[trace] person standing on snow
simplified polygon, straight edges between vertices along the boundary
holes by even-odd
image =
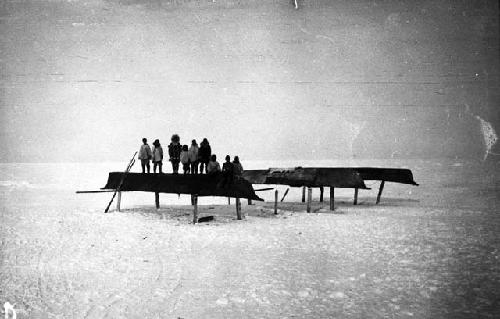
[[[180,161],[183,167],[183,169],[184,175],[189,173],[190,171],[190,162],[189,158],[188,147],[187,145],[183,145],[182,150],[180,156]]]
[[[208,174],[215,174],[219,172],[221,172],[220,164],[217,161],[216,155],[214,154],[212,154],[210,158],[210,160],[208,164],[207,163],[206,172]]]
[[[239,157],[237,156],[235,156],[233,162],[234,175],[236,176],[240,176],[240,178],[243,174],[243,168],[239,160]]]
[[[200,146],[198,152],[198,157],[200,165],[200,174],[202,174],[204,169],[204,167],[207,174],[208,172],[208,165],[210,161],[211,157],[211,148],[209,143],[207,139],[205,137],[200,144]]]
[[[198,158],[199,150],[197,142],[193,138],[192,143],[192,144],[190,147],[188,152],[189,156],[190,163],[191,167],[191,174],[198,174]]]
[[[175,134],[171,136],[171,142],[168,147],[169,154],[170,158],[170,161],[172,165],[173,171],[174,174],[178,174],[180,159],[180,154],[182,150],[182,146],[180,144],[180,139],[179,135]]]
[[[159,172],[161,175],[162,171],[162,170],[163,150],[158,139],[156,139],[153,144],[153,148],[152,152],[153,156],[152,155],[153,163],[153,172],[156,173],[156,169],[158,165],[159,168]]]
[[[143,144],[140,148],[138,157],[141,161],[142,173],[145,173],[146,167],[147,169],[147,173],[150,173],[150,161],[152,157],[152,152],[150,147],[147,143],[147,139],[143,138],[142,140]]]

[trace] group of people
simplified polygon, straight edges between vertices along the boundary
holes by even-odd
[[[232,182],[233,176],[241,176],[244,172],[238,156],[235,156],[233,162],[228,154],[222,167],[218,164],[216,155],[212,153],[210,144],[205,137],[198,147],[197,141],[193,139],[190,146],[180,144],[180,139],[179,135],[175,134],[171,136],[171,142],[168,146],[169,161],[171,162],[173,173],[178,175],[180,163],[182,164],[183,174],[203,174],[204,170],[208,174],[214,174],[218,172],[222,172],[226,181]],[[163,157],[163,150],[158,139],[153,142],[152,147],[149,146],[146,138],[143,138],[138,157],[141,161],[142,173],[150,173],[150,161],[153,161],[153,173],[156,173],[157,167],[159,173],[162,173]]]

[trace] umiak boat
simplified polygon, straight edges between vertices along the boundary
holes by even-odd
[[[308,168],[298,167],[294,168],[272,168],[265,170],[248,170],[243,172],[243,177],[253,184],[277,184],[288,185],[292,187],[303,187],[303,192],[302,201],[305,202],[305,192],[306,186],[309,190],[308,198],[311,197],[312,188],[320,188],[320,201],[323,202],[323,191],[324,187],[330,187],[330,209],[334,210],[334,188],[352,188],[355,190],[354,197],[354,204],[357,205],[358,193],[358,189],[371,189],[365,186],[365,180],[376,180],[381,181],[376,203],[379,204],[385,182],[390,182],[414,185],[419,186],[414,180],[410,169],[391,168],[363,167],[312,167]],[[308,210],[310,209],[310,205],[308,205]]]

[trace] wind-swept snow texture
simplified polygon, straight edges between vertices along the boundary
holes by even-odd
[[[379,182],[372,182],[372,190],[360,190],[357,207],[352,205],[353,190],[336,190],[336,212],[328,211],[328,197],[323,204],[318,202],[319,191],[314,189],[312,213],[305,213],[305,204],[300,202],[301,188],[291,188],[284,203],[279,203],[277,216],[273,212],[274,191],[260,192],[267,202],[249,206],[243,201],[242,210],[246,217],[244,221],[236,221],[234,199],[229,207],[226,199],[199,198],[200,216],[216,216],[213,222],[191,225],[192,211],[188,196],[160,195],[161,210],[154,209],[154,196],[149,193],[123,193],[122,212],[102,213],[111,194],[76,195],[73,191],[100,186],[106,180],[107,172],[120,169],[122,164],[0,164],[0,252],[0,304],[7,302],[14,305],[18,318],[369,318],[497,318],[499,313],[500,287],[500,231],[498,162],[370,161],[351,163],[360,166],[411,167],[420,187],[386,183],[381,203],[374,205]],[[270,163],[274,166],[314,165],[303,161]],[[263,168],[263,163],[242,163],[249,169]],[[319,162],[319,166],[347,165],[342,162]],[[278,187],[280,197],[288,187]]]

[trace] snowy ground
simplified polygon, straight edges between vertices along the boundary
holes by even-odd
[[[235,221],[235,206],[227,206],[227,199],[201,198],[201,215],[215,215],[215,222],[190,225],[192,209],[188,204],[189,196],[161,195],[161,210],[154,209],[154,195],[146,193],[124,193],[121,213],[102,214],[111,194],[75,195],[76,189],[96,189],[104,185],[108,171],[123,169],[124,163],[86,164],[0,164],[1,249],[0,280],[0,303],[15,303],[19,318],[369,318],[498,318],[500,314],[500,268],[499,163],[416,161],[409,162],[366,161],[362,162],[319,162],[318,166],[376,165],[411,168],[420,187],[387,183],[381,205],[374,205],[378,183],[372,183],[373,191],[360,191],[360,206],[352,206],[352,190],[337,190],[336,212],[328,212],[328,199],[323,203],[317,202],[319,191],[315,191],[314,213],[308,214],[300,201],[301,189],[291,189],[277,216],[272,213],[273,192],[260,192],[267,202],[249,206],[243,201],[242,207],[247,219]],[[264,168],[270,166],[311,166],[312,163],[254,163],[246,163],[247,168]],[[279,187],[281,197],[286,187]]]

